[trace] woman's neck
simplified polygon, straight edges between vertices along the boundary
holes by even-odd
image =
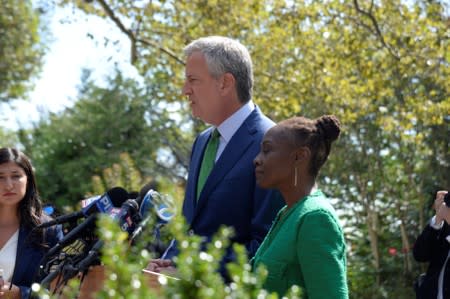
[[[13,226],[19,227],[20,225],[20,218],[18,214],[17,209],[16,207],[9,207],[1,206],[0,209],[0,227],[4,227]]]
[[[310,195],[316,188],[316,184],[314,180],[313,179],[309,181],[304,183],[297,186],[293,186],[287,190],[281,192],[288,208],[290,208],[303,198],[306,196]]]

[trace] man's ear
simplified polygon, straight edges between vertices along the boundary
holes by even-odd
[[[220,89],[223,94],[226,94],[230,92],[235,90],[235,87],[236,81],[234,77],[231,73],[226,73],[221,77]]]

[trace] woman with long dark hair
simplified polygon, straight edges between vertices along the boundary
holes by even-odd
[[[41,229],[37,226],[51,218],[43,213],[32,164],[27,156],[19,150],[12,148],[0,148],[0,269],[3,269],[3,284],[0,289],[0,298],[28,298],[31,292],[30,288],[38,271],[40,261],[48,249],[56,244],[58,240],[62,238],[62,231],[59,226]]]

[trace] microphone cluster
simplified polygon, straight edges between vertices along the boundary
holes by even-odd
[[[151,188],[151,184],[146,184],[135,199],[129,198],[129,193],[121,187],[112,188],[102,195],[93,197],[83,201],[85,205],[80,211],[57,217],[51,221],[45,222],[39,226],[42,228],[69,223],[75,224],[79,219],[86,218],[69,231],[56,245],[49,249],[40,264],[41,276],[45,276],[41,281],[42,286],[48,286],[58,275],[63,277],[59,280],[66,282],[77,274],[87,271],[89,267],[100,262],[99,257],[103,241],[99,240],[94,234],[97,217],[101,212],[116,220],[122,231],[128,233],[130,244],[134,243],[152,217],[156,214],[156,226],[158,227],[170,221],[173,216],[174,206],[168,197],[163,196]]]

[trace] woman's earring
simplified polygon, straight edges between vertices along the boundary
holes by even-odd
[[[295,167],[295,171],[294,182],[294,187],[298,186],[297,185],[297,167]]]

